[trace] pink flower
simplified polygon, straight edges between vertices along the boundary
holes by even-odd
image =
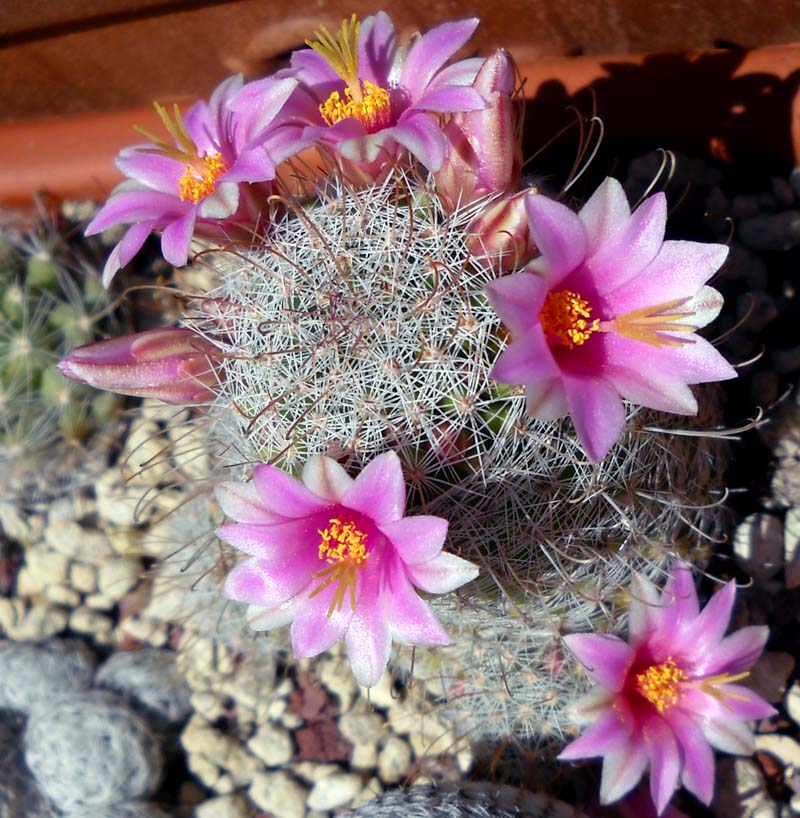
[[[195,404],[208,402],[215,396],[218,383],[218,372],[214,362],[220,353],[212,343],[188,328],[166,327],[123,336],[93,343],[76,348],[59,362],[58,367],[65,377],[102,389],[125,395],[155,398],[171,404]]]
[[[172,140],[164,140],[147,132],[143,132],[151,141],[122,151],[116,159],[117,168],[130,179],[121,184],[85,230],[90,236],[119,224],[131,225],[109,256],[103,274],[103,283],[108,285],[117,271],[131,261],[152,231],[162,231],[161,248],[164,258],[173,265],[181,266],[187,263],[190,244],[197,223],[217,225],[219,221],[236,216],[245,206],[239,195],[242,183],[266,182],[275,179],[276,164],[297,149],[287,144],[277,116],[296,86],[293,79],[269,80],[259,83],[259,97],[242,110],[238,110],[237,100],[246,89],[240,74],[226,80],[215,90],[208,103],[201,101],[192,106],[184,117],[175,105],[172,118],[163,106],[155,106]]]
[[[599,634],[565,636],[564,640],[597,685],[575,708],[592,724],[558,756],[562,760],[603,757],[600,802],[610,803],[629,793],[649,767],[651,797],[660,815],[681,783],[707,805],[712,800],[714,781],[713,748],[736,754],[753,753],[753,736],[746,721],[771,716],[777,712],[753,691],[735,683],[745,677],[762,651],[768,635],[766,627],[747,627],[725,637],[735,597],[735,582],[728,582],[701,611],[689,566],[678,562],[661,594],[650,582],[638,577],[632,585],[628,643],[617,637]]]
[[[318,655],[344,636],[354,675],[364,687],[376,684],[388,661],[392,639],[407,644],[445,645],[451,641],[414,587],[433,593],[448,593],[474,578],[479,570],[469,562],[442,550],[448,526],[446,519],[425,515],[405,517],[405,488],[400,461],[392,451],[373,459],[354,481],[335,460],[319,455],[306,462],[301,482],[269,464],[255,467],[251,484],[228,482],[217,487],[216,496],[225,513],[237,522],[221,526],[216,533],[225,541],[251,557],[233,569],[226,582],[224,594],[249,604],[247,619],[255,630],[266,630],[292,623],[290,632],[294,653],[301,658]]]
[[[662,192],[647,198],[632,214],[619,182],[607,178],[577,215],[563,205],[541,195],[528,195],[526,205],[531,235],[541,254],[521,272],[500,278],[486,287],[489,299],[514,340],[497,360],[490,375],[500,382],[525,386],[529,414],[548,421],[570,413],[583,447],[593,462],[602,460],[620,436],[626,423],[623,399],[658,410],[682,414],[697,414],[697,403],[688,384],[725,380],[737,374],[711,344],[693,332],[717,317],[722,305],[722,295],[704,283],[717,271],[727,256],[727,246],[686,241],[665,241],[666,200]]]
[[[278,76],[295,76],[301,85],[289,108],[308,125],[303,137],[332,147],[344,158],[358,164],[365,176],[375,178],[384,164],[398,156],[403,147],[429,169],[435,171],[441,166],[445,152],[445,141],[438,115],[482,109],[485,104],[479,92],[470,86],[483,60],[463,60],[447,67],[445,63],[465,44],[477,26],[478,19],[444,23],[417,38],[406,48],[398,48],[393,23],[384,11],[359,22],[354,14],[334,36],[323,26],[316,34],[318,39],[291,56],[291,68]]]
[[[437,192],[444,198],[451,210],[459,205],[464,206],[484,196],[511,190],[519,180],[522,162],[521,144],[513,98],[516,80],[514,64],[507,52],[500,49],[484,61],[473,83],[473,87],[484,99],[484,107],[479,110],[454,113],[443,130],[447,144],[444,162],[436,177]]]

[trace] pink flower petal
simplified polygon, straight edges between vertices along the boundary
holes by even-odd
[[[175,196],[151,190],[125,189],[113,194],[86,228],[85,235],[89,236],[94,235],[118,224],[135,223],[146,221],[158,221],[162,223],[167,220],[176,218],[187,212],[190,208]]]
[[[682,758],[681,780],[684,786],[706,805],[710,804],[714,789],[714,754],[698,724],[691,715],[685,713],[679,708],[672,708],[667,715],[667,720],[678,742]]]
[[[448,552],[442,552],[435,558],[427,562],[407,566],[407,573],[414,585],[429,593],[439,594],[448,593],[477,577],[479,573],[478,567],[464,559]]]
[[[555,378],[560,374],[560,370],[554,359],[546,340],[541,325],[536,325],[514,340],[500,355],[490,371],[490,378],[506,384],[527,384]]]
[[[404,644],[439,645],[449,645],[451,640],[431,610],[427,603],[422,600],[399,570],[392,579],[390,591],[384,590],[381,595],[381,603],[384,617],[389,624],[391,637]]]
[[[751,755],[754,750],[754,743],[752,731],[745,721],[731,717],[731,711],[708,696],[702,694],[705,700],[699,710],[693,712],[702,713],[701,727],[706,739],[713,747],[724,752],[739,755]],[[688,695],[681,706],[686,709],[691,709],[696,700],[696,696],[690,701]]]
[[[617,752],[625,749],[629,743],[634,725],[633,721],[623,718],[617,710],[610,709],[605,712],[575,740],[568,744],[558,756],[558,760],[576,760],[604,756],[610,753]]]
[[[177,267],[183,266],[187,263],[191,241],[194,231],[196,216],[196,211],[192,209],[184,215],[167,225],[162,232],[161,243],[161,250],[165,260]]]
[[[400,460],[392,450],[373,459],[361,472],[343,497],[342,504],[347,507],[361,512],[372,519],[379,525],[401,519],[405,514],[406,490]]]
[[[606,456],[623,432],[625,425],[625,412],[621,398],[612,385],[599,378],[577,378],[564,376],[563,381],[567,401],[576,431],[586,454],[594,462],[599,462]]]
[[[220,539],[247,554],[264,559],[271,559],[275,557],[294,553],[301,557],[304,552],[314,559],[319,541],[318,527],[314,522],[314,518],[288,519],[282,517],[282,522],[266,525],[238,523],[228,523],[217,528],[216,533]],[[313,562],[309,561],[309,578],[315,569]]]
[[[621,798],[636,786],[644,773],[648,763],[648,754],[640,741],[631,740],[627,746],[606,754],[603,761],[600,794],[600,800],[602,804],[609,804]]]
[[[435,89],[428,89],[414,105],[415,109],[436,113],[446,114],[450,113],[478,111],[487,106],[479,92],[468,86],[454,86],[450,85]]]
[[[307,561],[297,558],[297,554],[291,554],[285,557],[267,560],[257,559],[249,559],[235,567],[229,575],[223,588],[223,594],[234,599],[265,608],[274,608],[280,605],[309,583],[310,575]]]
[[[103,286],[108,287],[117,271],[126,266],[140,249],[155,227],[156,222],[146,221],[131,226],[126,232],[121,241],[114,247],[107,260],[103,271],[102,282]]]
[[[354,675],[359,683],[366,688],[376,684],[384,672],[390,655],[391,637],[388,622],[384,616],[376,593],[363,593],[351,620],[345,636],[345,643]]]
[[[225,514],[240,523],[253,523],[263,525],[280,522],[285,522],[286,518],[271,511],[262,501],[253,483],[242,483],[234,481],[227,481],[217,485],[214,490],[214,496]]]
[[[299,658],[309,658],[329,649],[346,633],[353,616],[348,596],[342,606],[333,610],[330,616],[327,615],[335,589],[333,584],[312,599],[306,598],[299,604],[297,614],[290,630],[293,653]]]
[[[613,306],[613,314],[617,315],[677,299],[685,298],[696,294],[721,266],[727,257],[728,249],[725,245],[700,243],[687,241],[665,241],[652,263],[634,279],[624,283],[616,289],[606,294],[607,303]]]
[[[296,595],[275,608],[266,608],[254,605],[247,606],[246,620],[251,629],[258,631],[265,631],[289,625],[295,618],[302,598],[300,595]]]
[[[364,19],[360,27],[358,48],[359,62],[359,78],[384,87],[388,84],[388,79],[392,70],[397,52],[395,29],[391,20],[385,12],[381,11]]]
[[[738,718],[748,721],[764,718],[770,718],[777,715],[777,710],[752,690],[744,686],[735,684],[720,684],[716,688],[724,698],[726,705],[730,708],[730,712]]]
[[[635,656],[633,649],[619,637],[602,634],[572,634],[564,637],[564,642],[582,664],[589,675],[596,683],[609,690],[618,692],[623,689],[627,675]]]
[[[700,328],[704,327],[717,318],[724,304],[724,298],[715,288],[708,286],[703,286],[698,293],[681,306],[681,310],[691,314],[685,320],[685,324]]]
[[[653,801],[659,814],[663,812],[678,786],[681,768],[681,759],[677,741],[673,732],[661,716],[650,717],[642,730],[647,753],[650,760],[650,788]]]
[[[559,419],[570,412],[563,383],[560,377],[534,383],[525,384],[526,408],[529,415],[542,421],[550,421]]]
[[[421,112],[413,112],[400,123],[391,129],[390,133],[393,139],[408,150],[425,167],[429,170],[435,172],[439,170],[444,160],[446,143],[440,125],[428,113]]]
[[[629,221],[631,212],[627,197],[620,183],[612,177],[607,177],[578,213],[586,231],[588,246],[595,253],[617,244]]]
[[[716,593],[712,597],[680,639],[684,650],[702,658],[701,667],[707,657],[720,643],[728,628],[736,594],[735,581],[732,580]]]
[[[522,272],[497,278],[487,284],[485,290],[489,301],[500,319],[515,336],[523,334],[539,323],[539,317],[547,292],[547,283],[543,276]]]
[[[329,457],[321,455],[312,456],[305,464],[302,473],[302,482],[312,493],[319,497],[334,503],[338,503],[353,484],[353,480],[338,462]]]
[[[583,261],[587,250],[587,241],[586,232],[580,218],[565,206],[541,194],[530,194],[524,199],[529,221],[531,235],[546,265],[546,275],[549,288],[553,288]]]
[[[390,540],[401,560],[408,565],[415,565],[432,561],[441,551],[448,531],[448,521],[442,518],[428,515],[411,516],[383,524],[378,526],[384,535]]]
[[[641,360],[628,360],[625,367],[610,363],[613,355],[609,355],[609,363],[603,374],[606,379],[625,400],[660,411],[686,415],[696,415],[698,410],[697,402],[690,387],[685,383],[660,377],[649,368],[645,370],[641,368]]]
[[[648,634],[658,628],[662,620],[662,614],[663,610],[659,592],[655,585],[645,578],[638,574],[633,577],[631,584],[631,601],[629,607],[629,643],[636,646]]]
[[[699,604],[691,568],[685,563],[679,562],[674,566],[661,594],[661,602],[664,609],[664,624],[668,625],[669,633],[678,634],[682,628],[690,626],[693,630],[694,623],[699,613]]]
[[[413,104],[422,94],[440,68],[470,39],[479,22],[477,18],[445,23],[430,30],[417,39],[411,46],[406,56],[398,84],[408,95]]]
[[[313,493],[298,480],[273,466],[263,464],[255,467],[253,471],[253,481],[264,504],[275,513],[285,517],[300,518],[315,514],[330,505],[329,501]]]
[[[751,669],[762,652],[768,637],[768,628],[760,626],[750,626],[741,629],[724,638],[710,653],[695,669],[695,673],[710,676],[726,673],[734,675]]]
[[[170,196],[174,199],[178,199],[179,183],[185,171],[185,165],[162,154],[148,153],[146,145],[139,148],[129,148],[121,151],[115,160],[116,167],[126,176],[154,191],[159,191]],[[154,147],[151,142],[150,148]]]

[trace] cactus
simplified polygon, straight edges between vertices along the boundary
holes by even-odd
[[[488,372],[507,338],[482,289],[495,275],[486,260],[470,253],[468,227],[485,201],[448,215],[431,184],[401,168],[380,184],[356,190],[334,173],[319,184],[317,199],[285,202],[286,210],[252,246],[211,255],[220,286],[201,298],[189,324],[218,346],[221,354],[219,395],[209,408],[210,435],[221,443],[222,459],[235,474],[243,463],[267,461],[295,473],[311,454],[326,453],[355,471],[380,451],[395,450],[403,463],[411,508],[450,520],[448,548],[482,567],[482,577],[459,593],[434,603],[437,612],[454,637],[453,647],[397,656],[397,666],[426,681],[427,690],[456,711],[459,724],[476,736],[561,739],[570,729],[569,705],[582,687],[582,677],[559,643],[561,631],[590,627],[615,633],[623,627],[628,585],[633,571],[658,579],[676,554],[702,562],[720,524],[717,441],[680,434],[682,420],[631,407],[624,439],[601,464],[587,461],[568,422],[534,420],[527,415],[522,389],[493,383]],[[705,392],[700,427],[716,423],[714,392]]]
[[[68,472],[63,461],[59,463],[60,475],[45,470],[48,461],[53,462],[53,445],[61,447],[64,456],[97,440],[119,403],[118,397],[96,393],[82,385],[67,382],[53,366],[67,350],[118,328],[111,306],[111,296],[102,288],[99,277],[81,248],[66,238],[66,226],[44,218],[38,225],[25,227],[0,226],[0,463],[4,463],[4,496],[14,495],[32,482],[38,485],[63,479]]]

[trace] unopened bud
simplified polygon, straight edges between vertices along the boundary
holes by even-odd
[[[519,270],[533,258],[537,251],[536,246],[531,237],[525,203],[526,196],[538,194],[537,188],[533,187],[519,193],[498,199],[485,208],[469,227],[468,246],[475,260],[489,265],[501,273]]]
[[[98,388],[125,395],[155,398],[171,404],[194,404],[207,402],[215,396],[218,383],[216,360],[220,352],[211,342],[188,328],[170,327],[155,329],[85,345],[77,348],[59,362],[58,367],[66,377]]]

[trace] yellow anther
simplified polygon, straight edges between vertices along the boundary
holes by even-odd
[[[389,94],[387,90],[367,80],[359,83],[360,92],[356,98],[349,84],[344,90],[345,99],[336,91],[332,92],[327,101],[319,106],[321,116],[328,125],[332,125],[348,117],[353,117],[359,120],[364,126],[368,133],[373,133],[389,125],[390,119],[391,104]]]
[[[369,554],[366,550],[366,535],[356,527],[352,521],[344,522],[339,518],[330,518],[328,527],[323,530],[317,530],[321,537],[321,541],[319,545],[319,558],[324,559],[330,564],[335,564],[348,559],[358,566],[368,558]]]
[[[214,152],[207,154],[191,164],[187,164],[184,172],[178,184],[179,197],[181,201],[190,200],[194,204],[210,195],[215,191],[218,179],[229,169],[219,153]]]
[[[546,298],[540,314],[540,322],[546,335],[571,349],[582,345],[588,340],[592,333],[599,329],[599,319],[591,319],[591,308],[588,302],[577,293],[569,289],[549,293]]]
[[[653,665],[635,675],[635,687],[637,692],[655,706],[659,713],[663,713],[677,703],[683,693],[680,689],[680,684],[688,678],[671,657],[659,665]]]

